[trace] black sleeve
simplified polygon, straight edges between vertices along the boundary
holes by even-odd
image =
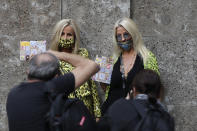
[[[48,94],[49,92],[52,96],[56,96],[56,95],[61,93],[65,93],[66,97],[67,96],[72,92],[74,91],[75,85],[75,80],[74,75],[70,72],[55,78],[50,81],[49,80],[46,84]]]

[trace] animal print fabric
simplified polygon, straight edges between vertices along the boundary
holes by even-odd
[[[83,101],[84,103],[92,114],[96,117],[101,117],[100,102],[99,95],[98,97],[97,87],[94,81],[90,79],[82,85],[69,95],[69,98],[74,98],[76,97]],[[72,71],[75,68],[72,65],[63,61],[60,61],[60,70],[62,74]],[[78,52],[79,55],[84,57],[87,58],[88,58],[88,51],[84,48],[80,48]]]

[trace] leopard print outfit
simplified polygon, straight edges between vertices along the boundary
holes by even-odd
[[[90,80],[89,80],[86,82],[78,88],[67,97],[71,98],[75,98],[76,97],[83,101],[84,103],[92,114],[96,117],[101,117],[100,103],[97,90],[97,87],[94,81]],[[75,68],[72,65],[63,61],[60,61],[60,70],[62,74],[72,71]],[[87,58],[88,58],[88,51],[84,48],[80,48],[78,52],[79,55],[84,57]]]

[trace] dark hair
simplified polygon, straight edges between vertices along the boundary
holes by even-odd
[[[58,60],[53,54],[49,53],[43,53],[33,56],[29,63],[29,68],[28,79],[32,80],[35,79],[47,81],[55,77],[59,72],[59,62]]]
[[[155,104],[160,95],[160,92],[162,85],[160,78],[160,77],[155,71],[147,69],[143,69],[145,70],[140,71],[135,77],[131,85],[131,88],[135,88],[138,93],[147,94],[149,99],[147,100],[153,104]]]

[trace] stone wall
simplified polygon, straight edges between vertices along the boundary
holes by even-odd
[[[164,83],[166,93],[165,102],[171,114],[175,117],[176,123],[176,131],[195,131],[197,128],[197,56],[197,24],[196,26],[197,18],[197,0],[137,0],[133,0],[133,17],[137,22],[142,33],[145,43],[149,49],[153,51],[157,57],[161,74],[161,77]]]
[[[108,56],[110,55],[112,44],[112,33],[113,25],[117,19],[118,20],[121,16],[129,16],[130,10],[130,1],[128,0],[84,0],[86,1],[80,0],[73,0],[75,1],[68,0],[64,0],[63,3],[63,18],[71,18],[75,19],[81,31],[81,41],[82,39],[81,47],[86,47],[90,53],[90,56],[93,58],[96,54]]]
[[[0,131],[8,131],[7,124],[7,120],[5,108],[7,94],[13,86],[26,79],[26,69],[27,63],[19,61],[19,42],[22,40],[47,40],[47,48],[49,44],[52,29],[56,22],[63,18],[71,18],[75,19],[80,29],[81,39],[81,47],[86,47],[88,50],[93,60],[96,54],[108,56],[111,54],[112,44],[112,29],[116,20],[124,16],[130,16],[130,2],[132,11],[131,13],[134,19],[138,24],[146,45],[157,57],[161,74],[161,76],[165,86],[166,92],[165,102],[170,112],[176,118],[176,131],[194,131],[197,127],[197,74],[197,52],[197,47],[195,46],[197,41],[197,29],[196,25],[197,19],[197,0],[191,0],[135,0],[132,1],[128,0],[33,0],[29,1],[23,0],[1,0],[0,11],[0,60]]]

